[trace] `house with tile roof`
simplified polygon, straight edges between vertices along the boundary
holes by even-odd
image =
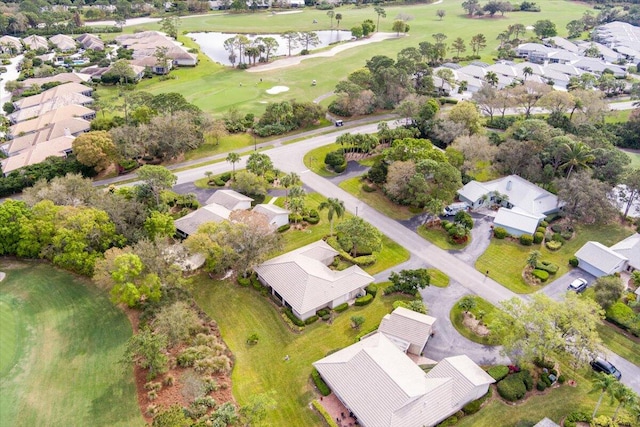
[[[67,83],[59,85],[35,95],[19,99],[13,103],[15,108],[18,110],[40,105],[55,99],[72,94],[79,94],[87,97],[91,97],[94,89],[85,85],[77,83]]]
[[[398,307],[391,313],[384,316],[378,328],[378,332],[385,334],[390,339],[396,343],[396,345],[406,352],[417,355],[421,355],[433,330],[433,326],[436,320],[436,318],[401,307]]]
[[[75,83],[79,84],[88,82],[90,79],[90,75],[81,73],[69,72],[65,72],[67,73],[62,73],[52,76],[37,78],[32,78],[26,79],[22,82],[25,88],[29,88],[35,85],[41,86],[48,83],[58,82],[62,84],[69,83]]]
[[[50,42],[58,49],[62,51],[69,51],[77,49],[76,41],[71,37],[67,35],[62,34],[58,34],[49,38],[49,42]]]
[[[33,119],[20,122],[11,126],[8,133],[13,138],[32,133],[45,128],[54,123],[64,120],[74,118],[79,118],[88,121],[94,120],[96,112],[89,108],[79,105],[71,104],[47,112]]]
[[[77,136],[90,130],[90,122],[79,118],[68,118],[53,123],[32,133],[17,137],[2,144],[2,148],[9,157],[15,155],[36,145],[64,136]]]
[[[333,308],[366,293],[365,288],[374,281],[373,277],[356,265],[340,271],[330,269],[329,266],[333,261],[338,252],[322,240],[310,244],[266,261],[255,268],[256,272],[261,283],[271,289],[272,295],[280,301],[282,305],[290,308],[296,317],[304,321],[323,308]]]
[[[44,37],[36,35],[32,35],[22,39],[23,44],[29,49],[34,50],[43,49],[49,51],[49,46],[48,41]]]
[[[383,333],[376,333],[352,345],[313,363],[323,379],[346,408],[354,414],[359,424],[365,427],[417,427],[434,426],[459,410],[466,404],[486,394],[489,386],[494,380],[465,355],[443,359],[427,374],[417,365]]]
[[[23,47],[22,43],[19,38],[7,35],[0,37],[0,51],[3,53],[15,54],[19,53],[23,51]]]
[[[100,50],[100,51],[104,50],[104,42],[97,36],[93,34],[85,33],[77,37],[76,36],[76,41],[81,44],[84,49],[91,50]]]
[[[40,104],[25,108],[15,111],[8,116],[10,122],[14,124],[40,116],[50,111],[69,105],[76,105],[85,106],[93,104],[93,98],[79,93],[67,93],[48,100]]]
[[[72,152],[72,144],[75,136],[64,135],[64,136],[30,146],[24,149],[18,153],[12,156],[2,160],[2,173],[5,175],[13,171],[29,165],[40,163],[50,156],[65,157]]]

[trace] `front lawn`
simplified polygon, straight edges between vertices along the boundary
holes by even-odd
[[[539,250],[542,255],[541,260],[549,261],[559,266],[558,272],[550,277],[546,284],[563,275],[571,269],[568,262],[578,249],[588,241],[597,241],[608,247],[634,233],[632,229],[624,227],[617,223],[604,226],[575,226],[575,236],[568,241],[557,251],[550,251],[544,245],[522,246],[519,242],[506,239],[502,240],[493,238],[487,250],[480,256],[475,265],[477,270],[483,272],[490,271],[490,277],[509,289],[517,293],[531,293],[537,291],[541,287],[531,286],[524,281],[522,274],[529,252],[533,250]]]
[[[430,281],[430,285],[443,288],[449,286],[450,279],[446,274],[439,270],[435,268],[429,268],[428,271],[430,275],[431,279]]]
[[[375,329],[384,315],[390,312],[394,301],[408,298],[398,295],[383,296],[383,283],[371,305],[360,307],[351,307],[343,313],[338,313],[331,325],[320,320],[309,326],[301,333],[294,333],[286,325],[274,304],[251,288],[244,288],[232,283],[212,280],[204,273],[194,279],[194,296],[200,307],[217,322],[224,340],[234,354],[235,364],[232,376],[233,392],[240,405],[245,404],[252,395],[273,391],[279,406],[268,414],[265,425],[282,426],[301,426],[320,427],[325,424],[309,407],[310,401],[316,398],[310,379],[311,363],[324,357],[328,352],[345,347],[353,343],[360,332],[351,328],[349,319],[355,315],[365,316],[365,322],[361,327],[361,331]],[[259,338],[258,344],[251,346],[246,343],[247,337],[255,333]],[[288,354],[289,360],[283,360]]]
[[[450,311],[450,319],[454,327],[461,335],[470,340],[479,344],[486,345],[496,345],[496,343],[500,341],[499,337],[494,339],[491,335],[480,335],[465,325],[463,324],[464,316],[464,310],[460,309],[457,302]],[[473,309],[469,310],[470,313],[474,315],[475,319],[480,319],[483,325],[490,327],[491,324],[498,310],[497,308],[487,301],[477,296],[469,296],[475,301],[476,305]]]
[[[614,326],[605,321],[604,321],[598,326],[597,330],[600,337],[607,348],[636,365],[640,367],[640,352],[638,351],[640,347],[640,339],[636,338],[631,338],[626,336]]]
[[[466,243],[462,244],[458,244],[450,242],[449,235],[441,226],[429,227],[423,225],[417,226],[417,233],[422,237],[440,248],[444,250],[459,250],[465,248],[471,241],[472,238],[470,234]]]
[[[415,214],[410,211],[409,207],[399,205],[392,202],[379,188],[372,192],[367,192],[362,189],[363,181],[362,183],[361,177],[355,177],[342,181],[339,185],[339,187],[348,192],[357,198],[390,218],[397,220],[406,220],[412,218]]]

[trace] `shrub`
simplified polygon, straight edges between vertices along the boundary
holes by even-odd
[[[330,314],[326,314],[322,316],[321,315],[321,319],[324,321],[326,321],[330,320],[331,316]]]
[[[607,320],[623,328],[631,331],[635,335],[640,335],[640,322],[632,308],[620,301],[613,304],[606,309],[605,314]]]
[[[316,315],[322,318],[323,317],[326,315],[329,315],[330,311],[328,308],[323,308],[325,309],[321,309],[316,312]]]
[[[334,311],[338,312],[342,312],[346,311],[349,307],[350,306],[346,303],[344,303],[339,305],[334,308]]]
[[[529,371],[527,370],[523,370],[513,375],[517,377],[518,377],[522,380],[525,385],[526,390],[529,391],[533,389],[533,384],[534,386],[533,379]]]
[[[556,274],[559,268],[557,265],[552,263],[548,261],[540,261],[536,263],[536,269],[543,270],[549,273],[550,274]]]
[[[457,424],[458,420],[458,417],[455,415],[453,415],[441,422],[441,423],[437,425],[440,427],[454,426],[453,425]]]
[[[589,423],[591,420],[591,415],[585,412],[576,411],[571,413],[565,418],[564,423],[564,427],[575,427],[578,422],[584,422]]]
[[[564,243],[565,240],[561,233],[553,233],[552,238],[552,239],[550,240],[559,242]]]
[[[503,239],[508,236],[507,230],[502,227],[497,227],[495,228],[494,229],[494,236],[498,239]]]
[[[559,249],[562,247],[562,243],[563,242],[551,240],[553,241],[547,241],[545,244],[546,247],[550,250],[554,251]]]
[[[546,383],[541,380],[539,380],[536,385],[536,389],[539,391],[544,391],[547,387]]]
[[[591,425],[591,426],[596,427],[612,427],[617,425],[617,423],[614,424],[611,417],[604,415],[600,415],[592,420]]]
[[[231,179],[231,172],[224,172],[226,173],[222,173],[219,177],[219,179],[226,183],[227,182]]]
[[[566,377],[564,375],[560,375],[557,380],[559,384],[564,384],[566,381]]]
[[[560,234],[562,238],[562,239],[566,241],[571,239],[573,236],[573,232],[571,231],[564,231]]]
[[[555,224],[551,226],[551,230],[555,233],[560,233],[562,230],[562,226],[559,224]]]
[[[312,225],[318,224],[320,220],[320,218],[318,217],[309,216],[305,216],[304,218],[303,216],[304,221]]]
[[[371,193],[376,191],[376,188],[368,185],[368,184],[365,183],[364,185],[363,183],[361,187],[364,192]]]
[[[251,282],[250,277],[246,277],[238,276],[237,281],[237,283],[241,286],[245,287],[249,286]]]
[[[546,232],[546,227],[539,226],[538,228],[537,226],[536,232],[539,232],[543,234]]]
[[[522,235],[521,235],[519,239],[521,244],[525,246],[531,246],[533,242],[533,236],[524,234]]]
[[[543,360],[539,358],[535,358],[533,361],[534,365],[540,368],[546,369],[549,370],[554,368],[555,364],[552,360]]]
[[[343,164],[339,165],[333,167],[334,172],[339,173],[341,173],[345,171],[347,167],[347,163],[345,161]]]
[[[344,155],[341,150],[338,150],[327,153],[325,157],[324,163],[332,167],[334,167],[342,164],[346,162],[345,156]]]
[[[304,327],[306,323],[294,315],[291,309],[287,308],[286,307],[283,311],[289,320],[295,325],[300,327]]]
[[[540,227],[544,227],[544,228],[548,227],[549,223],[545,220],[544,220],[542,221],[541,221],[539,225]]]
[[[579,265],[579,261],[577,257],[573,256],[569,259],[569,264],[574,267],[577,267]]]
[[[468,403],[464,407],[463,405],[462,411],[463,411],[465,415],[470,415],[474,414],[480,410],[481,405],[483,401],[483,399],[481,398]]]
[[[542,281],[540,282],[545,282],[547,281],[549,277],[549,273],[546,271],[538,269],[534,269],[532,272],[532,275],[540,280]]]
[[[503,365],[497,365],[488,369],[487,372],[489,375],[497,381],[500,381],[506,377],[509,373],[509,369],[507,366]]]
[[[533,236],[533,243],[537,244],[541,243],[544,239],[544,233],[538,232],[536,232]]]
[[[362,306],[370,304],[373,300],[373,296],[371,294],[367,293],[365,296],[357,298],[354,304],[357,306]]]
[[[359,266],[367,266],[371,265],[375,263],[377,259],[376,255],[372,254],[373,255],[366,255],[355,257],[350,258],[349,260]]]
[[[317,400],[313,400],[312,404],[313,406],[320,414],[324,419],[328,427],[338,427],[334,419],[324,408]]]
[[[305,320],[304,323],[305,325],[309,325],[314,323],[320,318],[316,315],[314,315]]]
[[[371,284],[365,288],[365,291],[369,294],[371,294],[374,299],[377,294],[378,288],[376,284]]]
[[[277,231],[280,233],[282,233],[289,230],[291,226],[292,225],[288,223],[283,225],[279,227],[278,227]]]
[[[516,401],[521,399],[526,394],[527,390],[525,385],[523,381],[517,375],[519,374],[514,374],[507,377],[501,381],[497,383],[497,388],[498,392],[502,398],[508,401]]]

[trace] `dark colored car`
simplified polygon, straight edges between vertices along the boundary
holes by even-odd
[[[588,284],[586,280],[583,278],[580,278],[576,279],[569,285],[567,289],[579,293],[584,292],[587,288]]]
[[[597,372],[601,372],[612,375],[619,380],[621,379],[621,373],[614,365],[607,361],[600,358],[598,358],[591,363],[591,365],[593,370]]]

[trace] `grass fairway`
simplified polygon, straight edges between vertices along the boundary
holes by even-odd
[[[122,356],[125,344],[132,331],[126,316],[109,302],[108,297],[87,282],[45,264],[9,264],[0,260],[0,270],[7,272],[7,277],[0,286],[0,424],[8,426],[74,426],[78,425],[107,426],[144,426],[138,406],[132,369],[118,363]]]
[[[393,301],[407,298],[397,295],[383,296],[382,288],[372,303],[364,307],[352,307],[337,316],[331,325],[321,321],[306,327],[302,333],[295,333],[288,329],[274,305],[252,288],[244,288],[228,282],[212,281],[205,275],[200,275],[194,282],[194,295],[198,305],[218,323],[223,338],[235,356],[235,365],[232,377],[234,395],[241,405],[252,395],[274,390],[278,407],[269,413],[264,425],[281,426],[323,426],[324,422],[309,407],[309,403],[315,398],[310,379],[311,363],[323,357],[331,350],[342,348],[353,343],[359,332],[350,327],[350,318],[356,314],[366,317],[360,330],[368,330],[376,327],[383,316],[391,311]],[[246,340],[253,332],[259,335],[259,343],[254,346],[247,345]],[[291,356],[288,361],[283,360],[286,355]]]
[[[477,261],[475,267],[480,272],[490,271],[490,277],[516,293],[529,293],[534,292],[540,288],[528,285],[522,277],[522,272],[526,264],[526,260],[530,251],[539,250],[542,255],[542,260],[553,262],[559,266],[558,272],[551,276],[547,284],[569,271],[570,267],[568,263],[570,257],[588,241],[597,241],[608,247],[634,233],[632,230],[615,223],[605,226],[577,226],[575,236],[564,244],[559,251],[550,251],[544,245],[524,246],[514,241],[493,239],[489,247]]]
[[[537,20],[550,19],[556,24],[560,36],[566,36],[566,24],[571,20],[580,18],[589,7],[580,3],[561,0],[541,0],[536,2],[543,10],[539,13],[512,12],[503,17],[468,19],[459,2],[448,2],[426,5],[384,5],[387,17],[380,20],[380,31],[390,32],[396,16],[403,14],[413,17],[408,35],[347,50],[333,57],[305,59],[300,65],[265,72],[253,73],[228,68],[214,63],[201,54],[199,67],[179,69],[171,73],[176,79],[161,81],[157,78],[140,82],[139,88],[155,94],[168,91],[178,92],[205,111],[220,114],[232,107],[238,107],[243,113],[252,112],[260,115],[265,110],[262,102],[287,100],[310,101],[333,90],[337,82],[355,70],[364,66],[367,60],[376,55],[386,55],[395,59],[398,52],[407,47],[418,47],[419,43],[425,41],[433,42],[432,34],[445,33],[449,44],[458,37],[462,37],[467,45],[473,35],[483,33],[489,42],[487,48],[480,52],[483,61],[491,61],[498,45],[496,38],[498,34],[512,24],[533,25]],[[306,8],[296,15],[261,13],[211,15],[181,19],[179,33],[194,31],[214,31],[256,33],[284,32],[288,30],[301,31],[313,31],[330,29],[330,20],[324,11]],[[340,29],[348,29],[361,24],[364,19],[371,19],[377,22],[377,15],[372,7],[359,8],[345,6],[338,9],[344,18],[340,24]],[[267,95],[264,90],[276,85],[289,86],[290,91],[277,95]],[[127,33],[147,29],[160,29],[157,23],[124,28]],[[187,47],[195,47],[195,43],[182,34],[179,38]],[[445,9],[446,17],[441,21],[435,14],[438,9]],[[534,36],[529,30],[524,38]],[[310,86],[314,78],[318,85]],[[99,89],[101,96],[105,89]]]

